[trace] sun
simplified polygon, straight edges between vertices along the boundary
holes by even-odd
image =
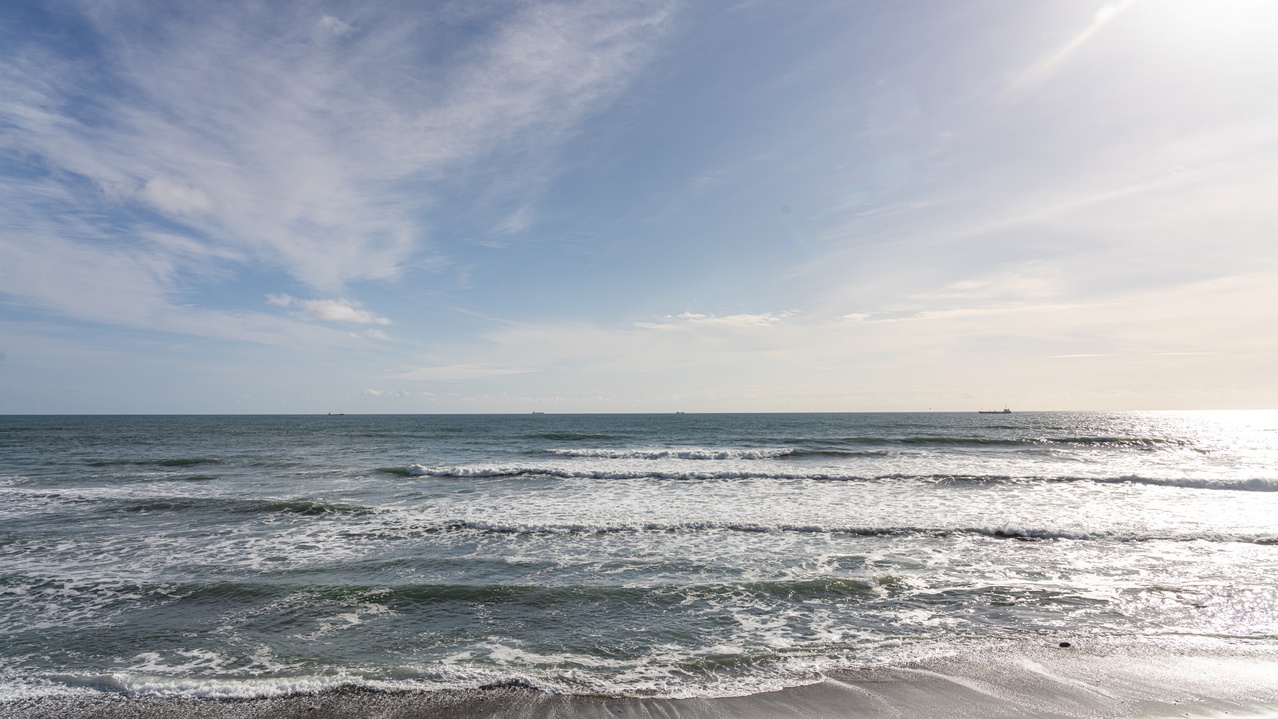
[[[1262,34],[1271,38],[1278,34],[1278,3],[1271,0],[1142,0],[1152,9],[1156,9],[1181,30],[1197,35],[1226,40],[1232,37],[1241,37]]]

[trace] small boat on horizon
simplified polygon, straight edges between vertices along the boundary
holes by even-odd
[[[979,410],[978,413],[981,414],[1011,414],[1012,412],[1010,409],[1005,407],[1003,410]]]

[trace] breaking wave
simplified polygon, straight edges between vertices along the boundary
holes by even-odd
[[[436,467],[419,464],[411,464],[404,468],[383,468],[379,470],[413,477],[474,478],[547,477],[565,479],[654,479],[685,480],[732,480],[755,479],[842,481],[885,481],[889,480],[949,483],[1024,483],[1047,482],[1093,482],[1105,484],[1137,484],[1195,489],[1260,492],[1278,491],[1278,478],[1165,478],[1128,475],[1110,477],[978,475],[940,474],[915,475],[898,473],[873,475],[833,472],[774,472],[745,470],[647,471],[627,468],[605,469],[573,469],[562,467],[527,465],[485,465]]]
[[[1210,533],[1195,534],[1096,532],[1013,526],[967,527],[875,527],[835,525],[739,522],[712,522],[562,524],[508,523],[473,520],[456,520],[418,529],[429,532],[468,532],[513,535],[572,535],[721,532],[761,534],[779,534],[798,533],[890,538],[901,537],[920,537],[943,538],[968,536],[1021,541],[1047,541],[1052,540],[1134,542],[1166,541],[1175,542],[1198,541],[1278,545],[1278,534],[1251,535]]]
[[[1161,478],[1134,476],[1095,479],[1094,481],[1105,483],[1125,483],[1197,489],[1267,492],[1278,491],[1278,478],[1223,479],[1211,478]]]
[[[550,449],[545,452],[556,456],[611,459],[645,459],[736,460],[772,459],[792,454],[795,450],[785,449],[689,449],[658,449],[640,450],[610,449]]]

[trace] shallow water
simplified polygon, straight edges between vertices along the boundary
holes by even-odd
[[[0,682],[8,696],[101,690],[191,696],[271,696],[347,685],[435,689],[513,682],[570,693],[696,696],[739,694],[813,681],[819,672],[977,647],[990,640],[1136,636],[1278,640],[1278,413],[1272,412],[1141,413],[152,417],[0,417]]]

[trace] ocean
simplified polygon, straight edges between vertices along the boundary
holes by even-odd
[[[922,657],[977,654],[1008,646],[1134,640],[1156,645],[1195,640],[1270,646],[1278,636],[1278,412],[977,413],[343,416],[0,416],[0,700],[92,694],[181,697],[278,697],[342,688],[433,690],[514,685],[567,694],[639,697],[725,697],[808,684],[835,670],[895,665]]]

